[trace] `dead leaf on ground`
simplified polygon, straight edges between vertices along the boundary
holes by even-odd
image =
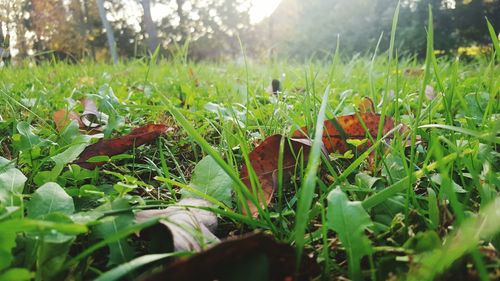
[[[358,109],[360,113],[365,113],[370,112],[375,113],[375,107],[374,103],[372,99],[367,97],[363,97],[363,98],[359,104],[358,105]]]
[[[92,99],[85,98],[80,101],[83,106],[84,110],[80,117],[81,122],[85,125],[85,129],[98,130],[103,130],[102,125],[107,123],[108,117],[104,114],[99,111],[96,104]]]
[[[101,140],[96,143],[89,146],[81,153],[79,158],[73,163],[87,169],[92,169],[98,166],[102,166],[105,162],[91,163],[85,162],[89,159],[96,156],[112,156],[121,154],[135,147],[150,143],[169,130],[165,125],[155,124],[150,124],[134,129],[127,135],[111,139]]]
[[[161,217],[159,224],[153,226],[142,230],[138,236],[150,241],[156,239],[162,239],[160,243],[167,246],[163,249],[153,249],[157,251],[161,250],[169,252],[172,251],[178,252],[183,251],[194,251],[198,252],[204,249],[206,245],[220,241],[213,233],[217,227],[217,216],[212,212],[201,209],[196,207],[211,207],[212,205],[206,200],[195,198],[187,198],[181,200],[176,204],[161,210],[147,210],[136,213],[135,217],[137,222],[139,222],[156,217]]]
[[[262,187],[262,192],[259,193],[258,199],[262,206],[267,206],[272,199],[275,190],[278,184],[278,169],[280,145],[281,140],[284,136],[277,134],[267,138],[249,154],[249,158],[256,175]],[[302,154],[304,161],[307,161],[311,145],[310,140],[306,139],[290,139],[284,138],[283,163],[283,183],[288,180],[296,166],[298,154]],[[241,170],[240,177],[247,187],[251,190],[251,185],[248,168],[244,164]],[[248,200],[248,202],[251,213],[255,216],[258,214],[258,208]]]
[[[76,121],[78,123],[80,131],[87,134],[93,134],[100,133],[104,129],[103,125],[107,123],[107,116],[104,114],[98,111],[97,106],[93,100],[87,98],[83,98],[80,102],[82,105],[84,110],[82,114],[80,115],[72,111],[68,111],[64,109],[60,109],[53,114],[53,119],[56,125],[56,129],[60,132],[72,121]]]
[[[267,206],[271,201],[278,184],[278,162],[280,142],[283,136],[279,135],[273,135],[266,139],[249,154],[250,162],[262,187],[259,191],[258,199],[262,207]],[[363,140],[367,138],[367,134],[358,116],[354,115],[341,116],[324,122],[323,145],[322,149],[325,154],[336,152],[340,153],[344,153],[353,148],[349,143],[350,140]],[[283,157],[283,182],[286,183],[296,168],[297,159],[296,157],[302,150],[304,165],[306,163],[311,145],[307,128],[302,128],[293,133],[291,139],[285,139],[285,143]],[[380,115],[375,113],[368,112],[359,114],[368,131],[373,138],[377,136],[380,119]],[[250,191],[252,187],[247,166],[243,165],[240,173],[240,177]],[[393,118],[385,117],[383,130],[383,134],[388,133],[394,126]],[[357,152],[361,152],[367,149],[372,145],[370,141],[367,141],[356,147]],[[258,208],[248,200],[250,211],[254,217],[258,215]]]
[[[78,123],[80,130],[84,126],[79,117],[76,113],[71,111],[69,112],[64,109],[60,109],[53,114],[53,121],[54,119],[56,125],[56,129],[60,132],[62,132],[67,125],[72,121],[76,121]]]
[[[367,138],[366,132],[360,120],[356,114],[351,115],[341,116],[324,122],[323,143],[329,153],[337,152],[340,153],[344,153],[351,149],[347,141],[348,140],[356,139],[361,140]],[[359,114],[370,135],[374,138],[376,138],[380,121],[380,115],[375,113],[368,112]],[[394,127],[394,123],[393,119],[389,117],[385,117],[383,132],[383,136],[387,133]],[[307,128],[302,128],[296,131],[292,135],[293,138],[307,138],[308,133]],[[356,147],[358,152],[366,150],[371,146],[371,142],[368,141],[360,147]]]
[[[179,259],[168,265],[162,270],[145,277],[143,281],[164,280],[174,280],[178,281],[191,280],[243,280],[242,276],[246,280],[310,280],[320,275],[320,269],[314,259],[303,254],[300,269],[296,269],[296,255],[295,248],[285,243],[278,242],[271,236],[261,233],[255,233],[241,237],[226,240],[210,248],[191,257]]]

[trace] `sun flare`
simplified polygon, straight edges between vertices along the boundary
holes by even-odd
[[[251,2],[252,6],[250,10],[250,14],[251,22],[253,23],[257,23],[261,21],[265,18],[271,15],[277,7],[281,1],[282,0],[251,0]]]

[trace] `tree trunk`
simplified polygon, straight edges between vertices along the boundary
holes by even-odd
[[[151,5],[150,0],[142,0],[141,2],[143,9],[143,15],[144,27],[146,32],[148,36],[148,48],[151,56],[154,53],[159,44],[158,38],[158,34],[157,29],[151,15]]]
[[[177,14],[179,18],[179,29],[180,31],[181,39],[180,43],[183,44],[187,38],[187,32],[186,21],[184,13],[182,9],[183,3],[184,5],[184,0],[176,0],[177,8]]]
[[[106,12],[104,6],[104,0],[96,0],[96,1],[98,8],[100,17],[106,32],[109,48],[114,65],[118,63],[118,57],[116,47],[116,42],[114,38],[114,34],[111,26],[108,20],[107,21]]]
[[[90,56],[95,62],[96,57],[95,54],[95,48],[93,43],[92,42],[88,42],[87,39],[91,33],[91,26],[90,22],[89,5],[88,1],[84,0],[82,0],[83,8],[83,12],[85,28],[85,35],[86,39],[85,39],[88,44],[89,48]]]

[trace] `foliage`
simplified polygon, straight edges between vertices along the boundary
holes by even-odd
[[[348,263],[350,275],[353,280],[362,280],[362,276],[360,266],[361,258],[366,255],[370,255],[372,251],[371,243],[364,233],[365,230],[372,225],[372,223],[369,216],[363,208],[360,202],[350,202],[347,197],[340,188],[335,188],[327,197],[328,202],[327,221],[328,227],[338,233],[340,241],[346,249],[348,257]]]
[[[0,46],[4,45],[7,35],[12,36],[11,52],[18,63],[27,58],[36,60],[63,60],[71,62],[90,60],[107,61],[115,52],[115,44],[119,56],[123,59],[151,57],[158,46],[160,55],[166,57],[189,57],[194,60],[238,58],[242,55],[258,58],[277,56],[296,59],[321,58],[328,57],[339,43],[343,55],[364,54],[375,49],[378,43],[378,51],[389,50],[391,39],[391,25],[396,4],[400,3],[398,27],[396,34],[399,42],[394,46],[399,54],[424,56],[426,50],[425,31],[428,3],[433,7],[436,28],[435,48],[438,53],[448,55],[465,54],[471,57],[490,50],[484,46],[492,44],[484,18],[488,18],[493,29],[500,30],[500,0],[451,1],[447,0],[340,0],[336,1],[322,0],[303,1],[295,0],[283,0],[271,16],[259,23],[251,23],[249,13],[251,0],[215,0],[193,1],[139,0],[121,1],[117,0],[95,1],[73,0],[0,0]]]
[[[434,57],[432,32],[428,32],[427,63],[411,58],[380,55],[354,57],[348,60],[339,56],[331,62],[311,62],[307,65],[278,61],[262,64],[248,60],[246,67],[239,64],[192,63],[181,54],[171,59],[159,59],[157,64],[144,65],[140,60],[111,66],[97,63],[74,64],[50,63],[1,69],[0,98],[0,278],[9,279],[14,275],[21,280],[124,278],[136,279],[154,272],[158,260],[169,262],[168,236],[164,217],[137,221],[135,216],[141,212],[202,211],[210,213],[218,228],[211,233],[221,240],[258,230],[272,236],[295,257],[295,246],[319,266],[325,279],[346,278],[377,279],[431,277],[449,280],[458,275],[471,279],[494,279],[498,263],[498,220],[495,216],[498,205],[500,155],[498,151],[500,72],[495,56],[481,55],[467,62],[459,58],[452,60]],[[345,120],[341,116],[358,116],[357,105],[370,95],[376,112],[395,122],[392,130],[373,130],[378,124],[364,124],[369,133],[350,140],[342,150],[330,149],[327,155],[320,154],[321,136],[338,138],[338,134],[321,134],[323,120]],[[252,151],[272,135],[280,135],[271,147],[274,151],[273,182],[275,191],[269,205],[258,209],[259,218],[249,215],[249,204],[258,205],[258,199],[239,176],[242,166],[251,164]],[[101,164],[87,169],[75,161],[84,149],[128,135],[152,122],[168,128],[139,147],[131,140],[127,151],[111,157],[109,148],[90,161]],[[109,116],[105,131],[91,136],[75,122],[69,122],[59,131],[52,115],[60,109],[81,113],[85,108],[77,101],[90,97],[95,100],[97,111]],[[294,137],[296,131],[313,132],[314,154],[309,154],[309,163],[297,161],[290,170],[280,165],[280,150],[286,152],[285,139]],[[179,201],[194,196],[210,203],[197,206],[179,206]],[[272,93],[265,92],[274,77],[280,79],[281,89]],[[206,241],[204,234],[187,230],[200,241]],[[251,189],[259,189],[258,174]],[[424,95],[431,86],[434,94]]]

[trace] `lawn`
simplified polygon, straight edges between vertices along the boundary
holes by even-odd
[[[177,281],[203,277],[227,280],[279,280],[297,273],[300,278],[349,279],[484,280],[500,278],[498,250],[500,246],[500,169],[499,140],[500,122],[500,67],[494,55],[457,59],[435,57],[430,44],[426,59],[393,56],[392,52],[348,59],[337,52],[331,61],[297,64],[283,60],[270,63],[243,60],[239,63],[192,63],[181,54],[153,63],[148,60],[127,61],[115,66],[88,62],[80,64],[48,63],[0,68],[0,280],[149,280],[165,275]],[[123,144],[123,136],[147,124],[164,125],[130,140],[128,148],[111,153]],[[82,162],[81,153],[93,143],[112,138]],[[272,79],[280,80],[280,90],[273,93],[270,87]],[[78,115],[72,122],[68,112]],[[331,127],[320,125],[327,119]],[[341,116],[351,116],[348,123]],[[67,113],[53,118],[56,112]],[[140,146],[143,137],[150,137]]]

